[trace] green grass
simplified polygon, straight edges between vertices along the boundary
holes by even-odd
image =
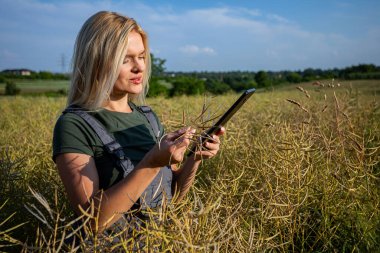
[[[194,187],[181,204],[169,207],[159,216],[166,222],[139,232],[152,245],[158,245],[159,251],[181,252],[377,252],[380,247],[380,134],[379,81],[351,81],[333,85],[317,86],[307,83],[259,92],[252,97],[227,125],[228,130],[223,139],[221,151],[215,159],[205,161],[198,173]],[[55,252],[61,247],[61,240],[70,232],[71,209],[67,202],[64,191],[51,158],[51,143],[53,126],[64,107],[65,98],[29,97],[4,97],[0,98],[0,210],[0,245],[9,244],[21,245],[14,250],[19,253],[24,246],[24,251]],[[185,97],[169,99],[161,98],[148,99],[148,103],[153,107],[168,130],[174,130],[183,125],[202,127],[202,121],[194,120],[201,112],[204,102],[210,106],[203,120],[224,112],[240,94],[230,94],[216,97]],[[113,251],[111,247],[94,238],[97,243],[97,251]],[[82,245],[84,251],[94,250],[94,245]],[[131,243],[123,242],[121,246],[131,250]],[[25,209],[25,204],[34,214]],[[0,248],[7,251],[13,248]]]
[[[50,92],[57,92],[61,90],[67,91],[67,90],[69,86],[69,80],[24,80],[17,79],[13,80],[16,84],[21,90],[21,94],[34,94]],[[4,94],[5,84],[6,83],[1,83],[0,86],[0,94]]]

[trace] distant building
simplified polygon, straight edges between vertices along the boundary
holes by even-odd
[[[4,70],[0,73],[7,74],[17,75],[26,76],[30,76],[33,72],[32,70],[26,69],[8,69]]]

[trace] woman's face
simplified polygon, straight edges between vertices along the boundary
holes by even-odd
[[[145,49],[143,41],[141,35],[135,31],[131,31],[128,36],[128,45],[127,52],[124,59],[123,63],[120,68],[118,77],[115,84],[113,88],[112,96],[123,96],[127,94],[140,94],[143,90],[143,74],[145,70]]]

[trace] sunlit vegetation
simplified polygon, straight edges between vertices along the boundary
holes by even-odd
[[[167,206],[161,210],[152,211],[151,215],[157,217],[160,222],[153,222],[133,236],[126,236],[122,233],[97,236],[92,235],[77,246],[65,243],[64,239],[77,231],[73,230],[73,216],[51,157],[52,130],[56,120],[65,105],[65,97],[0,97],[0,251],[47,252],[67,251],[72,252],[95,252],[128,251],[139,245],[145,245],[145,250],[177,252],[374,252],[380,248],[380,140],[379,81],[341,81],[329,79],[258,91],[227,125],[228,132],[224,137],[221,151],[215,159],[204,161],[194,186],[181,204]],[[174,130],[183,125],[191,125],[198,128],[198,133],[212,123],[208,119],[221,114],[240,94],[229,93],[217,96],[184,96],[169,98],[161,97],[149,98],[148,102],[158,114],[168,131]],[[90,209],[85,218],[93,218]],[[201,116],[202,108],[208,108]]]

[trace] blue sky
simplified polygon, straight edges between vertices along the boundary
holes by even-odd
[[[11,68],[27,68],[37,71],[43,70],[57,72],[68,71],[76,35],[84,21],[91,15],[100,10],[111,10],[135,18],[149,34],[151,48],[155,56],[166,59],[166,68],[170,71],[218,71],[241,70],[257,71],[262,70],[301,70],[309,67],[327,69],[336,67],[340,68],[365,63],[380,65],[380,0],[280,0],[222,1],[192,0],[186,1],[162,0],[120,1],[102,0],[90,1],[4,0],[0,0],[0,70]]]

